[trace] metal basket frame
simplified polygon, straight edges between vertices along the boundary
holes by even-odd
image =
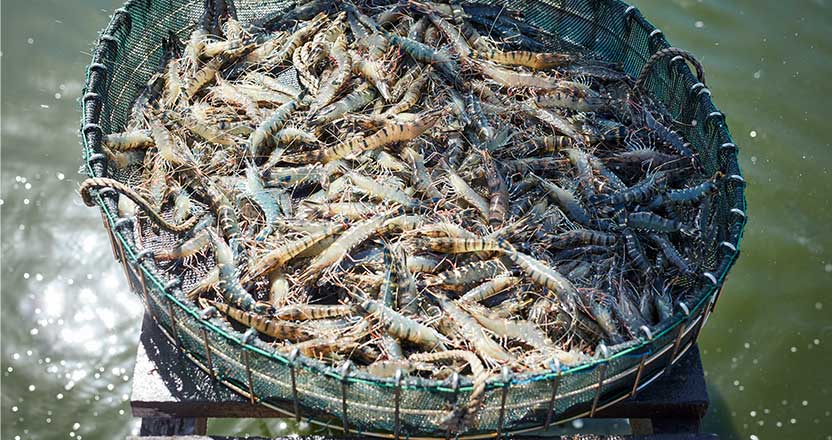
[[[114,256],[123,266],[132,289],[140,294],[149,314],[182,353],[213,377],[257,404],[262,404],[300,420],[302,414],[322,409],[305,405],[314,393],[297,386],[296,373],[310,371],[338,385],[341,396],[313,396],[333,400],[325,406],[326,417],[305,418],[314,423],[360,434],[387,437],[437,435],[436,429],[404,424],[401,403],[406,392],[436,392],[449,402],[455,402],[472,389],[471,382],[464,380],[452,383],[397,377],[391,380],[349,371],[349,364],[340,370],[296,354],[285,356],[271,350],[259,341],[220,325],[184,300],[180,280],[170,278],[159,269],[148,252],[138,249],[133,238],[133,221],[117,216],[118,193],[104,189],[95,194],[111,244]],[[745,183],[737,161],[738,149],[732,140],[723,115],[713,104],[710,91],[694,78],[686,64],[679,57],[658,65],[647,84],[648,91],[662,85],[687,90],[688,98],[663,102],[669,110],[678,112],[706,144],[696,146],[713,153],[728,177],[720,187],[720,204],[730,215],[717,250],[718,260],[713,270],[700,274],[707,282],[693,304],[680,304],[673,318],[652,335],[648,329],[641,338],[597,360],[567,370],[553,364],[551,371],[518,375],[504,374],[488,381],[486,401],[491,411],[498,411],[496,422],[487,429],[472,432],[466,437],[477,438],[529,431],[581,417],[594,416],[596,412],[635,394],[669,369],[693,344],[716,305],[725,277],[737,258],[746,219]],[[128,49],[121,46],[121,39],[131,33],[132,13],[145,0],[131,0],[116,11],[98,41],[91,64],[87,67],[85,88],[81,103],[82,114],[81,129],[85,170],[89,176],[108,176],[108,160],[102,149],[103,113],[117,53]],[[606,38],[616,40],[627,49],[618,60],[631,75],[637,74],[649,55],[640,55],[629,43],[635,35],[643,35],[652,54],[670,46],[661,32],[648,22],[636,8],[617,0],[527,0],[522,3],[549,8],[552,13],[586,21],[592,30],[582,43],[594,50],[593,44]],[[375,423],[350,417],[351,400],[347,397],[352,388],[360,386],[384,387],[394,392],[392,408],[379,408],[393,411],[392,423]],[[519,408],[506,403],[513,390],[537,382],[548,383],[551,390],[549,397],[532,403],[522,402],[520,410],[531,410],[518,416],[510,414]],[[584,4],[594,15],[618,10],[624,31],[623,37],[600,25],[597,15],[584,16],[573,11],[572,4]],[[288,369],[290,378],[267,377],[251,367],[252,358],[265,358],[277,368]],[[261,380],[286,386],[288,390],[281,398],[261,392]],[[574,389],[561,387],[565,379],[591,373],[591,384]],[[240,360],[216,348],[221,342],[241,352]],[[560,411],[555,407],[567,397],[576,403]],[[440,412],[436,407],[424,413]]]

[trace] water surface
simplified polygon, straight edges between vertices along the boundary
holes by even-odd
[[[749,221],[740,259],[728,280],[717,310],[700,338],[712,403],[704,428],[727,439],[832,438],[832,387],[828,376],[832,335],[830,284],[832,280],[832,214],[828,100],[832,95],[832,4],[826,0],[640,0],[634,3],[678,46],[693,51],[705,65],[708,84],[741,149],[741,161],[748,183]],[[2,377],[2,439],[122,438],[136,428],[127,403],[142,306],[128,289],[119,266],[114,261],[97,211],[82,206],[75,189],[79,181],[78,101],[92,43],[120,0],[9,0],[2,2],[2,144],[0,186],[2,222]],[[253,435],[279,435],[293,428],[279,422],[229,421],[209,425],[214,434],[247,432]]]

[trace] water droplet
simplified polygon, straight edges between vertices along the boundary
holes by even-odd
[[[750,137],[755,138],[757,137],[757,132],[754,130],[753,129],[750,133]]]
[[[57,172],[56,175],[57,179],[60,180],[64,180],[65,176],[62,172]]]
[[[27,39],[27,43],[30,45],[34,44],[35,41],[34,38],[31,37]]]
[[[822,310],[823,305],[822,304],[821,302],[816,302],[815,305],[815,309],[818,310]]]
[[[73,430],[78,430],[80,427],[81,426],[80,423],[76,422],[73,425]]]
[[[31,392],[35,391],[36,389],[35,385],[29,385],[28,390]]]

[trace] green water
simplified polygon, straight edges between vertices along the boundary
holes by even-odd
[[[832,178],[832,151],[827,136],[832,92],[832,4],[827,0],[641,0],[635,3],[676,45],[693,51],[703,62],[715,101],[723,110],[742,153],[741,161],[749,186],[749,222],[740,259],[729,278],[716,312],[700,338],[712,402],[704,428],[728,439],[832,439],[832,386],[829,378],[832,338],[832,299],[828,286],[832,281]],[[142,309],[139,301],[129,292],[120,268],[113,260],[97,211],[82,206],[75,190],[79,177],[78,105],[89,49],[112,10],[121,4],[116,0],[5,0],[0,7],[2,22],[2,175],[0,181],[2,224],[2,375],[2,438],[119,439],[136,429],[127,401]],[[213,433],[281,434],[290,429],[277,423],[239,421],[211,424]]]

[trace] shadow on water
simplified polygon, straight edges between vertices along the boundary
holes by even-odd
[[[728,401],[724,397],[721,390],[716,387],[708,385],[708,393],[710,400],[710,405],[702,426],[702,432],[710,432],[719,433],[721,440],[739,440],[744,437],[736,430]]]

